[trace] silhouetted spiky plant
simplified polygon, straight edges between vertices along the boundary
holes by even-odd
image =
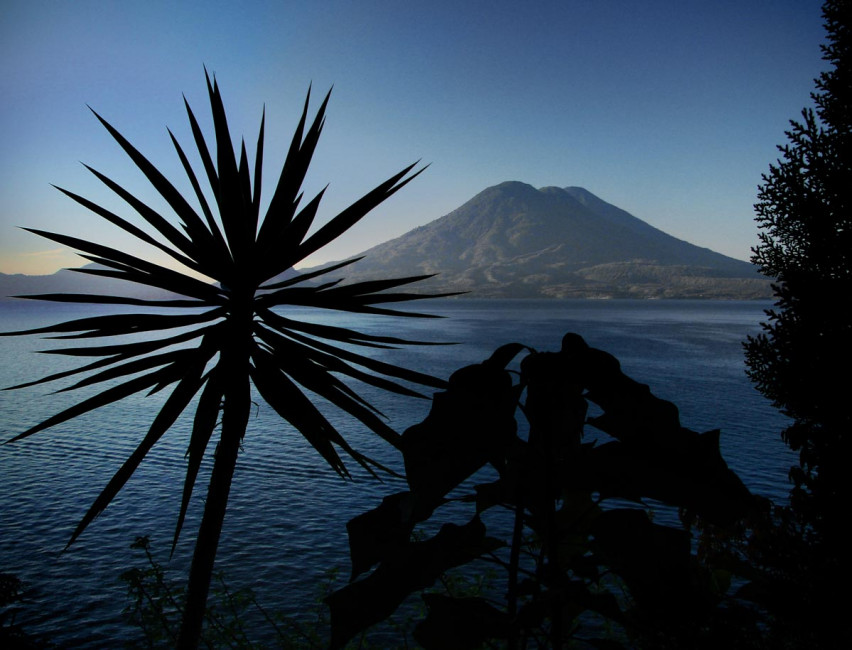
[[[161,238],[154,237],[111,211],[70,191],[59,189],[76,202],[195,272],[192,276],[147,261],[127,252],[68,235],[27,229],[76,251],[99,266],[73,270],[83,273],[126,280],[182,295],[175,300],[145,300],[110,295],[54,294],[25,297],[51,301],[184,309],[188,312],[100,315],[10,334],[51,334],[68,339],[151,333],[151,340],[58,349],[49,352],[96,359],[78,368],[15,387],[19,388],[90,372],[68,390],[110,381],[114,384],[9,440],[16,441],[141,391],[172,390],[141,441],[94,502],[73,533],[69,545],[111,501],[151,449],[199,393],[187,455],[186,478],[173,543],[177,542],[203,455],[220,423],[204,512],[195,547],[179,647],[194,647],[197,643],[211,575],[239,447],[245,433],[251,404],[251,384],[271,407],[298,430],[338,474],[348,475],[338,448],[369,470],[378,464],[354,450],[301,389],[310,390],[358,420],[395,447],[399,436],[383,420],[380,413],[341,379],[347,377],[403,395],[418,395],[396,380],[434,387],[444,386],[440,379],[375,360],[334,343],[384,347],[417,342],[362,333],[347,328],[296,321],[275,312],[276,305],[295,305],[371,314],[424,316],[380,306],[425,296],[388,291],[428,276],[339,285],[340,280],[317,284],[315,279],[356,260],[278,281],[278,276],[337,237],[423,171],[410,166],[385,181],[309,235],[323,192],[301,207],[301,186],[323,127],[328,95],[306,131],[310,91],[265,216],[260,218],[264,120],[261,121],[253,174],[243,141],[239,158],[235,156],[218,84],[206,76],[217,149],[212,153],[188,103],[185,107],[213,200],[211,206],[185,153],[170,131],[170,136],[194,191],[200,214],[151,163],[102,117],[96,116],[172,209],[180,228],[100,172],[89,170],[132,208]],[[170,328],[180,328],[168,337],[155,337]],[[197,278],[198,273],[215,281],[216,285]]]

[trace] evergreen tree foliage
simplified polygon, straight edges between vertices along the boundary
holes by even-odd
[[[746,342],[748,372],[758,389],[794,420],[783,436],[789,447],[800,452],[800,466],[793,470],[799,507],[813,510],[807,518],[820,528],[828,514],[845,501],[836,501],[849,489],[844,486],[849,447],[850,412],[844,396],[849,385],[847,373],[852,357],[852,318],[841,302],[852,293],[852,154],[852,40],[849,33],[852,3],[847,0],[828,0],[823,9],[829,41],[823,47],[824,59],[832,65],[816,79],[815,109],[804,109],[801,121],[792,121],[787,144],[778,147],[783,157],[763,177],[755,207],[761,230],[752,258],[764,274],[776,279],[775,292],[777,300],[762,334]]]
[[[758,549],[759,564],[771,571],[769,608],[776,640],[786,639],[783,647],[848,647],[848,631],[844,627],[845,608],[834,590],[848,573],[845,516],[851,494],[847,467],[852,454],[852,421],[847,394],[850,383],[848,371],[852,362],[852,316],[843,301],[852,294],[852,72],[852,1],[828,0],[823,6],[827,39],[821,50],[830,67],[815,80],[816,90],[811,96],[815,106],[804,110],[800,121],[791,121],[787,144],[780,146],[781,158],[764,174],[755,209],[761,230],[752,258],[764,274],[775,279],[776,303],[761,334],[745,342],[747,370],[756,387],[793,421],[782,435],[786,443],[799,454],[799,464],[790,469],[794,484],[789,507],[776,509],[777,520],[772,530],[752,537],[752,551]]]

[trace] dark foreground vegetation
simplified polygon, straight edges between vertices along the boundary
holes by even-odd
[[[174,143],[203,211],[198,215],[149,162],[104,120],[104,124],[182,221],[182,231],[99,172],[92,172],[132,207],[162,239],[154,239],[122,218],[69,191],[66,195],[218,284],[211,285],[110,248],[64,235],[41,233],[103,266],[85,271],[184,294],[176,301],[149,301],[108,296],[49,295],[37,299],[187,308],[188,315],[99,316],[30,331],[83,338],[194,327],[151,342],[63,348],[61,353],[95,358],[80,369],[44,378],[46,382],[90,371],[75,387],[116,379],[122,382],[21,434],[17,440],[138,391],[172,390],[145,436],[83,519],[74,537],[108,504],[155,442],[199,393],[188,457],[186,488],[175,543],[204,451],[217,434],[215,460],[187,592],[175,597],[156,563],[125,575],[135,600],[129,610],[153,644],[193,648],[206,641],[240,647],[240,614],[253,602],[249,594],[222,589],[208,606],[208,591],[232,473],[247,425],[250,382],[274,409],[301,432],[335,470],[347,476],[338,448],[372,471],[383,469],[350,447],[299,387],[312,391],[361,422],[402,451],[409,488],[349,522],[352,581],[326,595],[329,615],[310,631],[281,632],[281,647],[358,646],[369,627],[387,620],[413,594],[423,593],[424,614],[383,647],[417,643],[426,648],[534,647],[653,648],[847,648],[850,641],[844,611],[849,564],[844,521],[850,503],[848,370],[852,365],[852,317],[837,304],[852,293],[852,106],[851,1],[828,0],[823,7],[828,37],[823,53],[831,68],[817,79],[814,106],[792,124],[779,161],[765,174],[756,209],[762,232],[752,260],[775,282],[776,303],[762,334],[745,342],[748,371],[757,388],[793,420],[782,437],[799,454],[789,506],[771,505],[753,498],[719,457],[716,432],[695,433],[680,427],[677,409],[622,373],[617,360],[569,333],[556,352],[539,352],[516,343],[501,347],[480,364],[460,369],[446,381],[371,360],[335,344],[394,345],[408,342],[286,320],[271,310],[278,303],[379,314],[393,313],[382,304],[413,298],[392,290],[418,278],[306,286],[279,274],[341,233],[412,178],[407,167],[308,237],[321,194],[299,210],[299,188],[322,128],[325,102],[307,131],[304,111],[265,219],[258,219],[263,127],[258,141],[253,182],[245,147],[234,155],[217,85],[208,81],[217,143],[216,163],[190,110],[186,107],[217,209],[216,219],[178,142]],[[399,436],[339,376],[411,396],[411,383],[437,389],[428,418]],[[13,577],[1,576],[0,640],[23,647],[29,642],[10,610],[21,587]],[[468,507],[468,515],[448,521],[444,510],[451,504]],[[451,588],[458,569],[476,589]],[[601,432],[595,442],[583,437],[587,424]],[[219,602],[231,613],[215,624]],[[198,347],[173,350],[170,346],[192,340]]]
[[[69,546],[119,492],[147,454],[191,404],[194,410],[183,495],[172,547],[176,546],[206,450],[213,444],[213,465],[194,551],[177,645],[188,649],[197,647],[236,461],[247,430],[252,404],[252,386],[279,416],[294,426],[341,477],[349,476],[339,450],[373,474],[386,468],[352,448],[304,391],[309,391],[397,447],[400,439],[377,410],[346,382],[353,379],[403,396],[421,396],[409,386],[443,387],[446,381],[367,357],[346,346],[385,347],[414,343],[391,336],[379,336],[286,318],[273,310],[282,304],[361,313],[421,317],[425,315],[388,308],[387,304],[429,297],[391,291],[423,278],[411,277],[339,285],[339,280],[304,284],[353,262],[347,262],[310,273],[292,274],[293,266],[340,235],[419,174],[412,164],[385,181],[311,233],[323,191],[302,206],[302,185],[323,127],[328,95],[308,126],[309,94],[265,215],[260,216],[265,123],[261,120],[252,171],[244,141],[236,156],[218,84],[206,77],[214,130],[215,154],[211,150],[189,104],[186,111],[209,189],[207,194],[176,137],[171,138],[195,195],[200,212],[123,136],[102,117],[95,115],[172,210],[180,228],[98,170],[88,169],[140,216],[150,230],[145,230],[96,203],[67,190],[60,191],[105,220],[166,255],[192,273],[179,272],[124,251],[68,235],[32,230],[36,234],[73,249],[93,264],[74,271],[129,282],[178,295],[169,299],[68,293],[25,296],[30,299],[87,304],[131,305],[143,308],[140,313],[96,316],[3,335],[48,334],[60,339],[97,339],[149,334],[146,340],[54,349],[47,352],[92,360],[79,367],[17,386],[21,388],[90,373],[63,391],[97,385],[109,387],[6,441],[15,442],[136,393],[171,391],[136,448],[96,499],[72,535]]]
[[[699,561],[693,554],[689,524],[698,517],[726,528],[760,506],[720,457],[717,430],[700,434],[681,427],[677,409],[622,373],[618,361],[606,352],[588,347],[578,335],[567,334],[558,352],[537,352],[515,343],[503,346],[484,362],[455,371],[446,391],[436,394],[428,417],[402,434],[408,490],[386,497],[380,506],[348,522],[353,581],[327,598],[331,613],[331,648],[339,648],[369,625],[384,620],[410,594],[430,586],[444,573],[463,564],[494,569],[501,589],[478,597],[424,594],[427,615],[414,629],[414,638],[425,648],[476,648],[493,643],[507,648],[565,647],[581,640],[593,647],[639,643],[659,647],[712,647],[725,640],[728,618],[717,611],[730,581],[730,571]],[[447,521],[440,508],[447,500],[469,502],[470,512],[467,522]],[[411,536],[421,522],[441,523],[437,533],[424,539]],[[586,423],[607,435],[595,442],[583,435]],[[516,374],[505,368],[518,353],[526,353]],[[493,509],[506,512],[493,526],[488,522]]]

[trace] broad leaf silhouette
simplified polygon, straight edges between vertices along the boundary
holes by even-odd
[[[415,630],[415,638],[424,648],[571,647],[578,642],[601,648],[624,647],[615,639],[599,635],[604,626],[586,625],[591,616],[603,618],[628,636],[662,633],[662,638],[680,642],[667,647],[696,647],[697,634],[712,627],[721,592],[713,572],[699,565],[686,527],[652,521],[649,499],[680,510],[686,520],[694,515],[722,526],[733,525],[761,505],[720,456],[718,430],[699,434],[681,426],[677,407],[654,396],[648,387],[626,376],[614,356],[588,346],[579,335],[568,333],[558,352],[538,352],[516,342],[499,347],[486,361],[454,371],[445,390],[435,393],[429,416],[403,433],[402,442],[409,490],[385,497],[381,504],[348,523],[353,581],[326,599],[331,608],[331,648],[340,648],[370,625],[388,618],[410,593],[431,589],[445,570],[466,563],[468,575],[489,565],[501,572],[499,587],[476,595],[422,593],[429,614]],[[422,521],[434,529],[449,501],[471,504],[472,516],[466,525],[444,524],[436,536],[423,540],[412,533]],[[609,440],[583,441],[586,424],[611,436]],[[487,464],[498,477],[472,486]],[[508,366],[523,351],[519,373]],[[518,414],[528,426],[518,426]]]

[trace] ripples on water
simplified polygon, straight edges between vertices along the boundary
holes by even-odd
[[[80,518],[144,433],[163,397],[131,398],[0,449],[0,570],[18,575],[28,588],[21,621],[27,630],[42,633],[62,647],[118,646],[137,632],[123,623],[119,612],[127,603],[120,573],[141,561],[128,547],[137,536],[150,535],[155,556],[180,577],[187,569],[207,478],[202,472],[181,541],[171,562],[168,555],[181,494],[190,421],[185,418],[157,445],[118,497],[69,550],[62,550]],[[625,372],[680,408],[682,425],[700,431],[721,427],[723,456],[754,492],[782,500],[787,493],[786,472],[795,459],[778,439],[785,420],[753,389],[745,376],[741,344],[746,335],[757,333],[766,303],[678,301],[570,301],[566,302],[438,301],[424,305],[447,318],[441,321],[400,319],[392,323],[393,333],[413,339],[455,341],[460,345],[375,352],[384,359],[444,377],[458,367],[484,359],[500,344],[517,340],[539,350],[557,350],[563,333],[572,331],[619,358]],[[233,587],[251,586],[264,606],[296,613],[315,597],[315,589],[325,571],[338,566],[348,576],[346,521],[403,487],[396,481],[375,482],[349,462],[355,480],[344,482],[326,466],[314,450],[258,400],[237,469],[217,563]],[[0,438],[7,439],[80,398],[77,393],[52,395],[45,387],[0,393]],[[73,360],[31,352],[61,344],[22,337],[0,339],[0,386],[8,386],[74,365]],[[81,315],[81,307],[1,302],[0,331],[44,324]],[[365,389],[399,431],[425,417],[429,402],[389,398]],[[399,470],[402,462],[384,443],[342,418],[336,421],[355,448]],[[387,324],[387,318],[329,314],[321,320],[380,333]]]

